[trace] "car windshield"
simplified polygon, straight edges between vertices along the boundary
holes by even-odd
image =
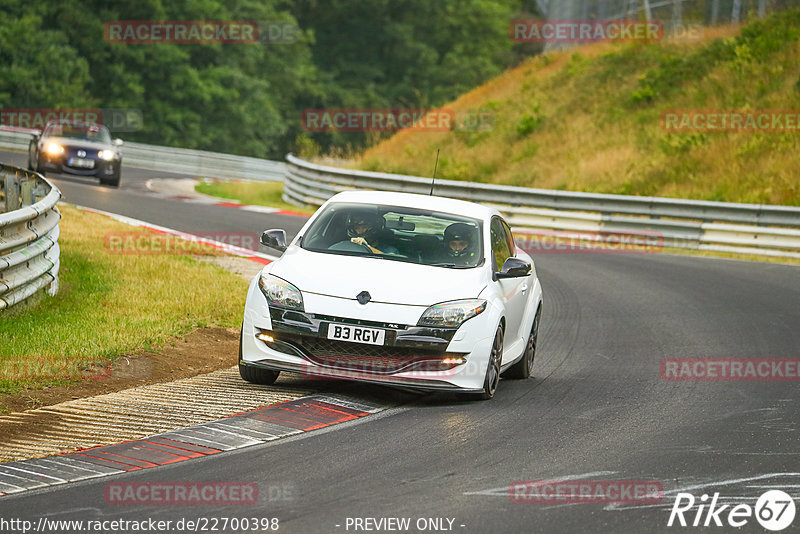
[[[60,123],[49,126],[46,132],[46,136],[59,137],[96,142],[101,143],[110,144],[111,140],[110,133],[106,127],[92,124],[82,124]]]
[[[315,220],[302,239],[302,248],[311,251],[344,255],[367,256],[390,260],[449,268],[473,268],[483,263],[482,225],[479,220],[451,214],[405,207],[341,203],[329,204]]]

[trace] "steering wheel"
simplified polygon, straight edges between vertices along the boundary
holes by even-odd
[[[343,240],[332,245],[327,249],[332,251],[353,252],[363,252],[365,251],[371,254],[373,254],[372,250],[368,246],[354,243],[348,240]]]

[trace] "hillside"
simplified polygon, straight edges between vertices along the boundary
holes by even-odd
[[[567,190],[743,202],[800,205],[800,125],[787,119],[785,131],[669,132],[662,126],[662,113],[673,110],[793,110],[796,118],[800,107],[800,9],[773,15],[744,27],[706,29],[703,41],[688,43],[626,44],[595,44],[539,56],[460,97],[445,108],[487,112],[495,121],[488,131],[439,133],[402,131],[346,164],[364,169],[427,176],[432,172],[436,149],[441,148],[438,176],[450,179]]]

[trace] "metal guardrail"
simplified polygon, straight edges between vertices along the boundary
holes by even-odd
[[[235,179],[258,181],[282,181],[285,174],[285,166],[284,162],[204,151],[126,142],[122,148],[123,154],[123,178],[125,166],[158,171],[185,174],[200,178]],[[27,152],[31,137],[29,133],[5,130],[0,130],[0,147]],[[27,163],[27,155],[21,155],[20,160],[24,167]]]
[[[635,235],[656,237],[666,246],[800,258],[800,207],[730,203],[666,198],[600,194],[549,190],[446,180],[436,180],[435,195],[494,205],[506,215],[510,224],[519,229],[563,232],[565,236],[583,233]],[[283,199],[296,205],[319,206],[337,192],[355,189],[367,189],[429,194],[431,187],[431,178],[344,169],[314,164],[288,154]]]
[[[60,250],[58,243],[59,230],[58,223],[61,217],[56,205],[61,197],[60,191],[49,181],[36,173],[0,163],[0,312],[28,298],[41,289],[47,287],[49,295],[55,295],[58,290],[58,278]]]

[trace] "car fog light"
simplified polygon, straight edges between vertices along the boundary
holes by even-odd
[[[262,341],[268,343],[274,342],[274,338],[273,337],[269,335],[264,333],[259,333],[261,334],[258,334],[257,338]]]

